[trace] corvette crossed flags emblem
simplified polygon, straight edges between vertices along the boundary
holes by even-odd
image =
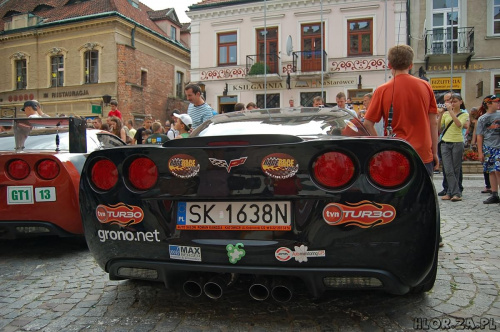
[[[223,167],[227,170],[228,174],[233,166],[234,167],[244,164],[247,159],[247,157],[243,157],[238,159],[232,160],[229,162],[229,166],[228,163],[227,164],[226,160],[221,160],[213,158],[209,158],[210,161],[214,166]]]

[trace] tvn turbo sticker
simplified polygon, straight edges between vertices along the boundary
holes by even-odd
[[[246,162],[247,158],[248,157],[242,157],[242,158],[231,160],[228,165],[227,160],[222,160],[213,158],[209,158],[209,159],[213,166],[222,167],[226,169],[229,174],[231,169],[231,168],[236,167],[242,165]]]
[[[332,203],[328,204],[323,210],[323,218],[328,225],[336,226],[340,225],[351,226],[356,226],[362,228],[368,228],[387,224],[393,221],[396,216],[396,211],[393,206],[386,204],[382,204],[365,200],[357,203],[345,203],[347,204]]]
[[[168,167],[170,172],[175,176],[181,178],[190,178],[196,176],[200,170],[200,166],[197,160],[193,157],[186,154],[178,154],[171,157],[168,162]]]
[[[267,175],[272,178],[279,179],[285,179],[293,176],[298,172],[299,166],[296,159],[291,156],[287,154],[281,153],[275,153],[267,156],[262,160],[261,164],[261,168],[263,172]]]
[[[286,247],[282,247],[278,248],[275,252],[275,256],[277,260],[283,262],[288,261],[293,258],[300,263],[308,261],[308,257],[326,257],[326,251],[324,250],[308,251],[308,247],[304,245],[294,246],[294,251]]]
[[[119,203],[114,205],[99,205],[96,209],[96,216],[100,223],[104,224],[119,225],[120,227],[124,227],[139,223],[143,220],[144,216],[144,212],[140,207],[127,205],[123,203]]]
[[[199,247],[183,246],[173,245],[169,245],[169,251],[171,260],[172,259],[192,261],[201,261],[201,248]]]
[[[246,253],[244,249],[243,250],[244,244],[240,243],[238,243],[235,245],[229,244],[226,246],[227,254],[229,258],[229,262],[232,264],[235,264],[244,257]]]

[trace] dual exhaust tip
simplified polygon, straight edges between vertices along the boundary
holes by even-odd
[[[278,302],[286,302],[290,301],[293,295],[293,285],[290,279],[279,277],[271,279],[261,276],[257,276],[249,288],[249,295],[255,300],[260,301],[264,301],[271,297]],[[194,298],[199,297],[204,293],[207,296],[212,299],[220,299],[227,288],[234,284],[235,279],[235,275],[227,274],[221,274],[213,277],[207,281],[201,276],[193,277],[184,282],[183,287],[184,292],[189,296]]]

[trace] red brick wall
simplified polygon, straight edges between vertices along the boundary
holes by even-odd
[[[187,105],[184,101],[168,97],[175,95],[175,78],[174,65],[165,62],[125,45],[117,45],[118,63],[118,80],[117,84],[118,88],[118,109],[121,111],[124,122],[133,118],[132,113],[139,114],[149,114],[163,123],[167,118],[167,112],[177,108],[181,110],[187,110]],[[145,86],[141,86],[141,69],[147,70],[147,82]]]

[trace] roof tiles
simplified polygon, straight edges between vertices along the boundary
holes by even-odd
[[[22,14],[27,13],[32,13],[42,18],[44,23],[55,22],[67,19],[93,15],[110,12],[117,12],[150,29],[168,38],[168,34],[161,29],[150,17],[150,14],[154,16],[160,15],[144,4],[139,2],[137,9],[131,4],[132,0],[81,0],[77,3],[66,5],[70,0],[4,0],[0,2],[0,32],[4,31],[4,26],[3,22],[8,22],[12,18],[4,16],[10,12]],[[39,5],[44,5],[54,7],[49,9],[44,9],[34,12]]]

